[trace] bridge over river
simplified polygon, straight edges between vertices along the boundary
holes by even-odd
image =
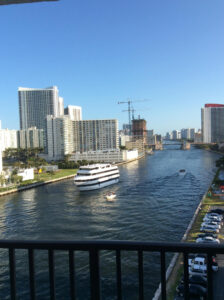
[[[173,146],[171,147],[169,147],[169,150],[174,148],[173,147],[174,146],[180,146],[177,148],[175,147],[176,151],[177,149],[182,150],[189,150],[191,147],[191,143],[189,142],[183,141],[177,142],[179,141],[173,141],[175,142],[170,141],[166,142],[166,141],[161,144],[162,143],[152,144],[148,145],[148,146],[153,148],[153,150],[163,150],[165,148],[167,151],[166,147],[169,146]]]

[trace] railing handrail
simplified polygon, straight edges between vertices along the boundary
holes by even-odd
[[[10,240],[0,240],[0,248],[26,249],[57,250],[73,250],[88,251],[92,249],[99,251],[102,250],[113,250],[146,251],[155,252],[163,250],[167,252],[197,253],[211,253],[224,254],[224,245],[205,245],[193,243],[179,242],[150,242],[136,241],[114,240],[83,240],[71,241],[57,240],[59,241],[51,240]]]
[[[49,294],[51,299],[55,299],[55,266],[54,257],[55,251],[68,251],[69,264],[70,299],[76,299],[75,276],[75,251],[87,251],[89,255],[90,290],[91,300],[101,300],[100,271],[100,252],[106,250],[115,251],[117,291],[117,299],[122,300],[122,267],[121,255],[122,251],[136,251],[138,259],[138,267],[139,299],[144,300],[144,261],[143,252],[158,252],[160,255],[161,291],[162,299],[166,300],[166,252],[183,253],[184,271],[184,288],[185,300],[189,299],[189,270],[188,255],[191,253],[203,253],[207,254],[207,295],[209,300],[213,300],[212,256],[215,254],[224,254],[224,245],[206,245],[194,243],[178,242],[154,242],[132,241],[91,240],[73,241],[65,241],[61,240],[55,241],[41,240],[0,240],[0,249],[8,249],[9,261],[9,268],[10,292],[12,300],[16,300],[16,249],[24,249],[27,253],[29,264],[29,272],[30,294],[31,299],[36,299],[35,276],[35,257],[34,253],[38,250],[44,250],[48,251]]]

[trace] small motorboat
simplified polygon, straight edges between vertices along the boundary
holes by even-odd
[[[148,149],[150,150],[146,150],[146,154],[151,155],[153,155],[155,153],[151,150],[153,149]]]
[[[185,175],[186,174],[186,170],[184,169],[180,169],[179,172],[180,175]]]
[[[116,199],[116,194],[113,192],[108,192],[105,196],[108,201],[110,201],[114,199],[115,197]]]

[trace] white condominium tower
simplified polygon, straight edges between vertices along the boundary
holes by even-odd
[[[63,159],[64,155],[73,153],[74,152],[82,152],[98,150],[119,149],[118,120],[88,120],[74,121],[70,119],[69,115],[65,115],[60,117],[47,116],[46,138],[47,142],[47,146],[48,158],[52,160]]]
[[[27,129],[31,127],[35,127],[38,129],[44,129],[46,124],[45,125],[47,115],[52,115],[55,117],[60,116],[60,113],[62,113],[62,109],[61,109],[63,101],[62,98],[59,101],[59,92],[57,86],[53,86],[48,88],[43,89],[39,89],[27,88],[19,87],[18,91],[19,101],[20,126],[20,129]]]
[[[202,135],[203,143],[217,143],[224,142],[224,105],[222,104],[205,104],[205,107],[201,109],[201,123]]]
[[[17,130],[1,129],[0,130],[0,147],[2,151],[5,151],[5,149],[10,148],[17,148],[18,144],[17,139]]]
[[[69,106],[64,109],[64,114],[69,116],[70,119],[74,121],[78,121],[82,120],[82,108],[79,106],[67,105]]]
[[[43,148],[44,146],[44,130],[42,129],[38,129],[35,127],[30,127],[32,128],[17,131],[18,148],[28,149],[31,148]]]
[[[63,116],[64,114],[64,99],[61,97],[59,97],[59,116]]]
[[[115,149],[119,148],[119,140],[118,119],[107,119],[105,120],[89,120],[75,121],[73,122],[74,134],[74,143],[75,151],[81,152],[101,150]]]
[[[47,116],[46,130],[47,150],[49,160],[50,159],[58,160],[59,159],[63,159],[65,154],[66,155],[71,153],[74,151],[73,132],[73,127],[72,125],[73,121],[67,116],[57,117],[53,117],[52,115],[48,115],[50,116]]]

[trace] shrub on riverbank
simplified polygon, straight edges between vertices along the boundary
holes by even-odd
[[[92,161],[88,161],[84,160],[75,162],[74,161],[70,161],[65,159],[64,161],[58,163],[58,167],[61,169],[77,169],[81,166],[87,165],[89,164],[93,164],[97,162]]]

